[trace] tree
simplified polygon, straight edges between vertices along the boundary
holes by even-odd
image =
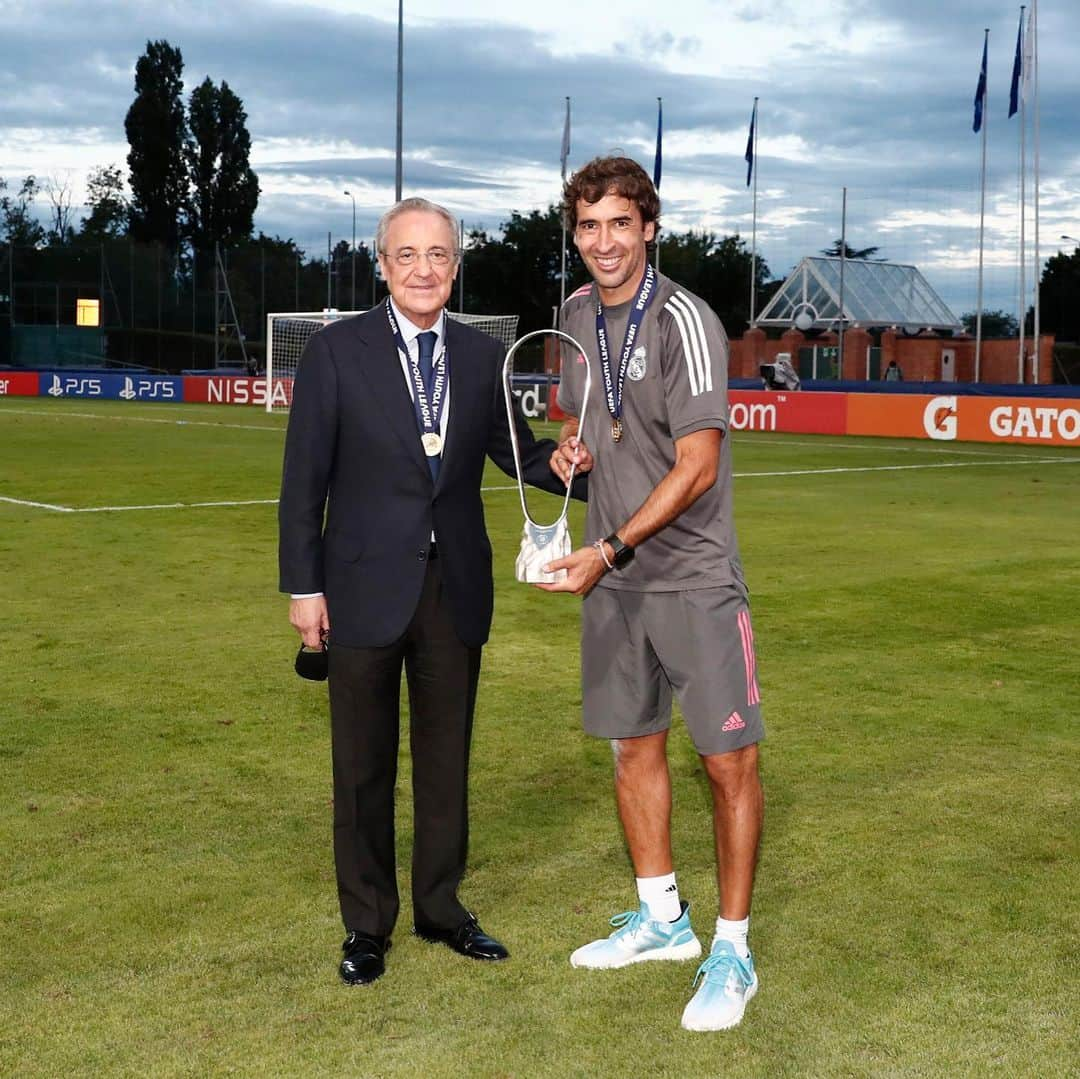
[[[1053,332],[1060,341],[1080,341],[1080,246],[1070,255],[1059,253],[1048,259],[1040,284],[1040,332]],[[1033,331],[1033,310],[1028,311],[1027,326]]]
[[[520,334],[552,326],[552,313],[559,301],[561,218],[554,206],[525,215],[515,212],[502,226],[502,238],[493,238],[478,230],[470,233],[465,256],[465,285],[467,310],[491,313],[518,313]],[[660,270],[702,298],[716,311],[731,334],[739,334],[748,322],[752,256],[744,241],[738,235],[718,238],[713,233],[689,231],[664,237],[660,244]],[[568,235],[567,271],[568,275],[567,295],[589,279],[582,260]],[[756,259],[757,289],[764,289],[770,276],[767,264],[760,258]]]
[[[162,41],[147,42],[146,52],[136,61],[135,98],[125,118],[125,128],[130,148],[128,156],[131,196],[128,211],[131,236],[142,242],[163,244],[174,256],[178,249],[181,232],[181,218],[187,199],[187,172],[184,157],[186,122],[181,94],[183,62],[180,50]]]
[[[533,211],[526,216],[516,211],[502,225],[502,237],[494,240],[484,231],[473,230],[467,239],[464,270],[465,275],[466,311],[492,313],[515,313],[519,315],[519,335],[551,326],[553,313],[559,302],[560,247],[563,224],[557,208],[550,205],[545,212]],[[567,239],[567,296],[573,289],[572,281],[584,282],[583,265],[569,235]]]
[[[737,235],[718,238],[711,231],[689,231],[664,237],[660,244],[660,267],[662,272],[702,298],[717,314],[732,337],[740,334],[749,323],[749,295],[753,258],[743,239]],[[756,263],[757,306],[760,312],[766,298],[761,294],[771,276],[767,263],[758,256]]]
[[[90,212],[82,221],[79,235],[82,239],[97,242],[122,236],[125,232],[128,215],[128,205],[124,190],[124,183],[120,166],[98,166],[90,171],[87,182],[87,206]]]
[[[0,227],[3,231],[2,238],[5,242],[21,247],[37,247],[45,242],[46,235],[44,229],[33,215],[33,204],[39,190],[36,178],[31,175],[24,178],[21,184],[17,195],[11,196],[4,194],[8,186],[6,180],[0,177]]]
[[[840,257],[842,248],[845,259],[854,260],[887,261],[883,258],[873,258],[880,249],[877,245],[861,249],[853,249],[838,237],[829,248],[823,249],[821,253],[828,257]]]
[[[217,88],[208,76],[191,94],[184,156],[191,183],[191,193],[188,202],[188,233],[196,252],[211,252],[215,243],[234,244],[251,236],[259,194],[258,180],[249,163],[251,139],[246,127],[246,114],[241,100],[224,81]]]
[[[342,239],[335,244],[331,253],[332,306],[342,310],[351,309],[351,248],[348,240]]]
[[[356,307],[363,309],[370,305],[372,290],[371,274],[372,266],[370,251],[364,243],[358,244],[354,255],[349,240],[342,239],[335,244],[331,254],[332,306],[342,310],[353,309],[353,269],[355,260],[355,287]],[[448,307],[457,308],[457,297],[455,291],[448,302]]]
[[[74,239],[74,230],[71,224],[72,200],[72,190],[70,174],[54,173],[44,184],[44,189],[50,201],[51,207],[50,216],[51,226],[46,235],[46,243],[51,244],[68,244]]]
[[[989,311],[984,310],[982,314],[982,338],[1010,338],[1018,335],[1019,326],[1017,318],[1002,310],[997,309]],[[975,335],[977,323],[977,312],[966,312],[960,318],[966,332]]]

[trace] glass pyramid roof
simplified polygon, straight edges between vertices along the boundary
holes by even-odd
[[[846,326],[856,323],[865,328],[894,326],[912,331],[928,328],[936,330],[960,330],[961,323],[914,266],[847,258],[844,262],[843,315]],[[840,286],[841,260],[837,257],[806,257],[793,271],[756,320],[759,325],[788,327],[796,324],[800,329],[835,328],[840,316]]]

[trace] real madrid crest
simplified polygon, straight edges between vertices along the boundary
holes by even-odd
[[[639,381],[643,379],[647,370],[647,356],[645,346],[639,346],[632,354],[627,365],[627,376],[633,381]]]

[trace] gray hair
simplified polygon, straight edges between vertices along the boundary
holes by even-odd
[[[376,234],[376,249],[378,254],[386,254],[385,243],[386,235],[393,220],[400,215],[409,212],[422,212],[431,213],[441,217],[449,226],[453,240],[453,253],[455,261],[460,258],[461,253],[458,241],[458,220],[444,207],[421,197],[409,197],[401,200],[384,213],[378,222]]]

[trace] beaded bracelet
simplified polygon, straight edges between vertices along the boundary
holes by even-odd
[[[592,543],[592,545],[598,552],[602,561],[608,571],[614,570],[614,563],[609,560],[604,549],[604,540],[597,540]]]

